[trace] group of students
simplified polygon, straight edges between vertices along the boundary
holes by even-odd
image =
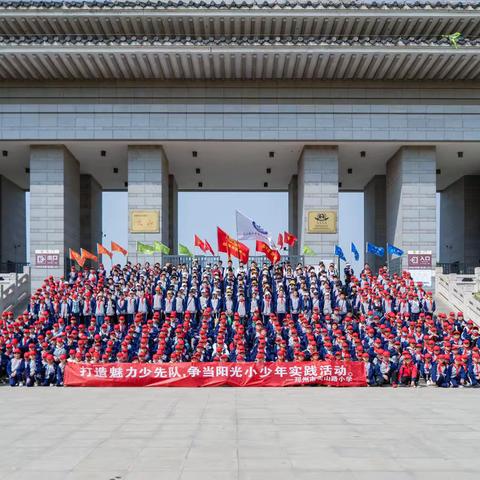
[[[277,362],[331,360],[364,362],[367,382],[371,386],[401,386],[435,385],[442,387],[480,386],[480,329],[473,321],[464,319],[462,313],[436,314],[431,292],[425,291],[421,283],[415,283],[408,272],[392,275],[383,267],[375,276],[367,264],[357,277],[348,263],[343,273],[343,281],[333,265],[255,264],[233,266],[231,261],[202,266],[194,261],[189,265],[131,264],[115,265],[108,274],[101,264],[98,269],[77,270],[74,266],[66,278],[55,279],[51,276],[32,294],[27,310],[17,318],[9,311],[2,312],[0,323],[0,380],[14,386],[63,385],[65,368],[68,362],[95,364],[117,362],[165,363],[176,362]]]

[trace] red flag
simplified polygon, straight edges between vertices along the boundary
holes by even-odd
[[[266,256],[271,262],[273,264],[277,263],[280,259],[280,254],[277,250],[273,249],[267,244],[266,243],[259,240],[257,240],[256,243],[256,251],[260,252],[265,253]]]
[[[225,232],[218,227],[217,226],[217,230],[218,250],[220,252],[227,253],[228,257],[233,256],[239,259],[240,262],[244,263],[248,263],[249,253],[249,248],[244,244],[236,240],[231,237]]]
[[[128,251],[115,242],[112,241],[111,244],[111,248],[112,252],[115,251],[119,252],[123,255],[126,256],[128,253]]]
[[[113,253],[107,249],[101,244],[97,243],[97,254],[99,255],[103,255],[101,254],[108,255],[112,260]]]
[[[222,230],[218,227],[217,228],[217,233],[218,251],[224,253],[229,253],[228,250],[228,241],[229,237],[227,233]]]
[[[98,262],[98,257],[92,253],[84,249],[81,249],[81,254],[82,258],[89,259],[95,262]]]
[[[278,235],[277,244],[281,250],[283,247],[283,237],[282,233],[279,233]]]
[[[297,237],[292,234],[288,233],[289,232],[284,232],[284,242],[290,246],[292,247],[294,246],[296,241],[297,241]]]
[[[81,267],[83,268],[84,265],[86,260],[84,257],[77,252],[70,248],[69,251],[69,258],[74,261]]]
[[[207,240],[204,240],[205,252],[210,252],[213,256],[214,254],[214,253],[213,249]]]
[[[205,254],[207,250],[204,243],[195,233],[194,240],[194,246],[199,247]]]

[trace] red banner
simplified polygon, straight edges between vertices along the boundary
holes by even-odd
[[[209,363],[118,363],[97,364],[77,363],[68,363],[65,369],[64,385],[69,386],[102,387],[212,387],[222,386],[243,387],[281,387],[301,385],[325,385],[339,387],[352,387],[366,386],[365,368],[363,362],[298,362],[234,363],[213,362]]]
[[[239,259],[243,263],[248,263],[249,253],[249,248],[244,244],[234,239],[221,229],[217,226],[217,231],[218,251],[223,253],[227,253],[228,257],[233,256]]]

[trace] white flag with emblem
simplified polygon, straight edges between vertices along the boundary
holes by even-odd
[[[240,240],[260,240],[265,242],[271,246],[271,240],[268,231],[260,225],[237,210],[236,215],[237,239]]]

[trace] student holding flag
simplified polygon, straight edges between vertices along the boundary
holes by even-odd
[[[347,262],[344,268],[344,273],[345,283],[348,288],[350,284],[354,275],[354,270],[350,263],[348,262]]]

